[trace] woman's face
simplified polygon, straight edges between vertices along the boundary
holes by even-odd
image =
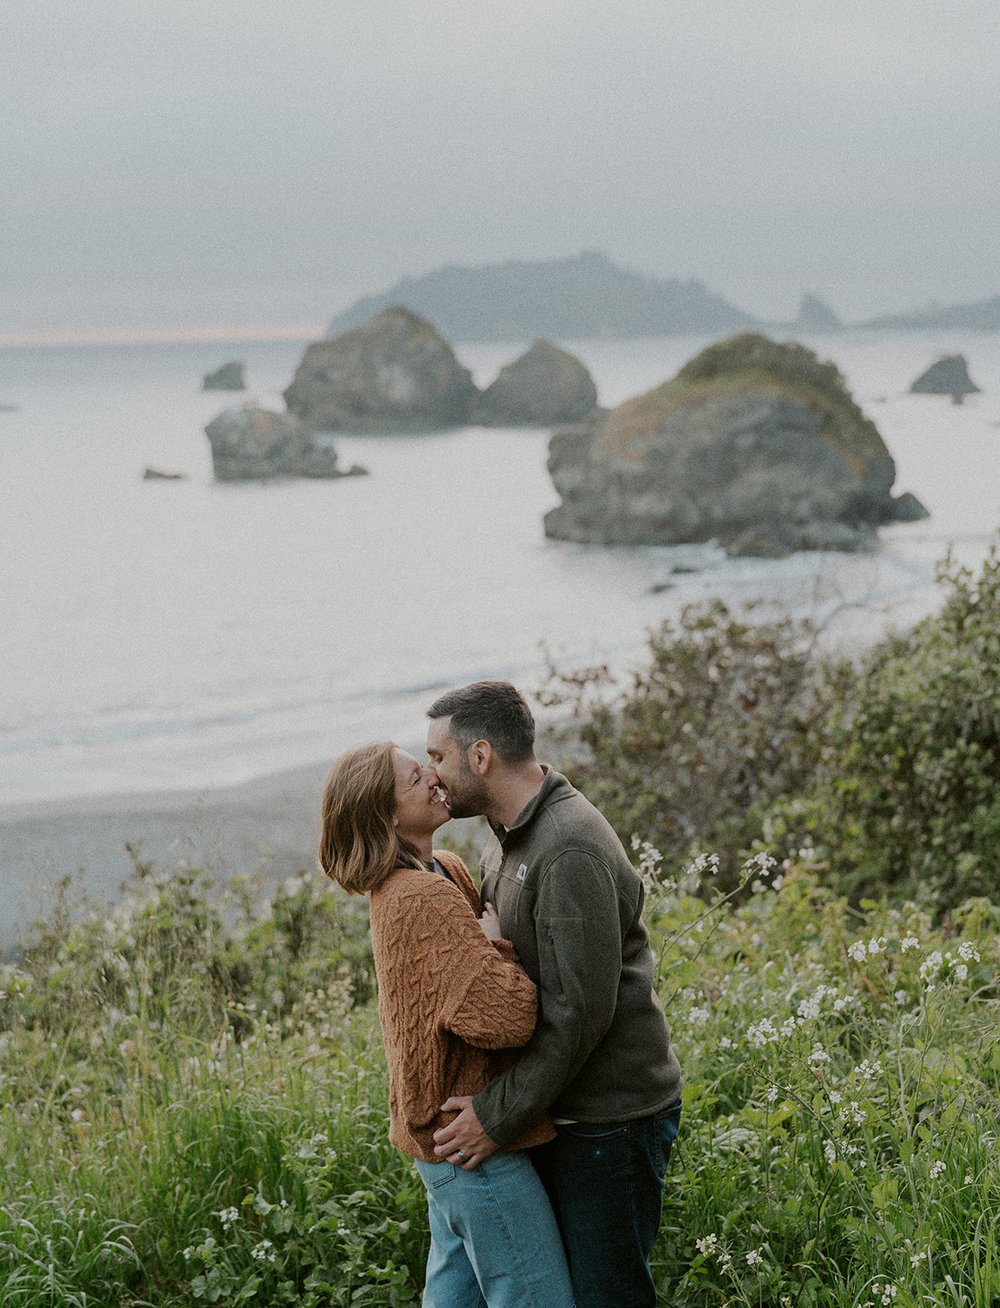
[[[396,749],[393,756],[395,776],[395,822],[400,835],[412,839],[429,834],[449,820],[450,814],[440,792],[431,780],[429,769],[421,766],[417,759],[402,750]]]

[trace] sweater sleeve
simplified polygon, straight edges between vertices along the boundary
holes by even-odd
[[[537,1010],[537,989],[523,970],[485,937],[463,893],[441,877],[413,902],[407,927],[413,953],[420,953],[430,961],[439,979],[439,1024],[472,1045],[486,1050],[518,1047],[528,1040],[534,1028]]]
[[[515,1065],[474,1097],[475,1111],[486,1134],[503,1148],[553,1102],[576,1074],[609,1028],[616,1009],[622,962],[620,926],[616,887],[607,866],[590,852],[569,850],[559,854],[544,874],[535,908],[535,926],[539,963],[539,1018],[535,1032]]]

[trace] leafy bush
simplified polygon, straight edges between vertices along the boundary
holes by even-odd
[[[826,844],[835,881],[855,896],[932,891],[944,908],[970,895],[993,893],[1000,882],[1000,559],[995,545],[977,575],[946,562],[939,575],[948,588],[943,609],[908,633],[882,642],[861,666],[851,691],[832,718],[819,778],[808,797],[820,812],[813,818],[835,837]]]
[[[749,860],[732,895],[693,893],[717,862],[706,857],[688,874],[670,879],[656,850],[639,842],[638,855],[660,967],[658,983],[686,1076],[684,1117],[670,1170],[654,1269],[663,1302],[851,1308],[894,1302],[898,1308],[990,1308],[1000,1292],[1000,1251],[990,1217],[1000,1201],[999,909],[977,900],[954,912],[945,931],[913,904],[853,914],[822,882],[823,868],[791,859],[781,870],[763,853]],[[322,1024],[303,990],[280,1021],[248,1008],[240,1035],[224,1011],[214,1036],[192,1024],[191,1015],[213,1011],[219,985],[210,968],[194,968],[190,985],[203,999],[163,1010],[152,1028],[106,1006],[55,1015],[67,991],[47,991],[36,959],[0,969],[0,1147],[7,1166],[0,1208],[0,1302],[11,1308],[265,1303],[417,1308],[428,1239],[424,1191],[408,1160],[387,1143],[386,1075],[374,1004],[351,1005],[335,994]],[[187,890],[156,910],[160,940],[191,939],[221,912]],[[96,918],[73,929],[77,958],[99,958],[113,929]],[[271,905],[224,941],[231,965],[272,916]],[[172,972],[167,955],[156,962],[162,982],[175,994],[192,965],[189,953]],[[316,875],[299,902],[334,894]],[[116,1096],[101,1089],[117,1077]]]
[[[571,756],[564,766],[572,781],[602,810],[626,842],[634,835],[655,845],[670,862],[682,861],[703,845],[723,851],[722,880],[731,885],[741,857],[759,833],[758,809],[796,789],[816,766],[834,694],[829,671],[813,655],[814,634],[808,625],[786,618],[761,624],[734,615],[720,600],[685,608],[677,623],[665,622],[649,636],[649,662],[617,696],[601,693],[609,682],[602,669],[561,676],[553,672],[544,693],[545,702],[571,710],[558,745]]]
[[[995,545],[977,574],[945,563],[938,578],[945,589],[943,609],[908,633],[883,640],[858,665],[819,656],[810,626],[787,619],[760,623],[734,616],[720,601],[686,609],[677,624],[665,623],[649,638],[649,661],[625,690],[609,694],[605,669],[551,677],[545,699],[570,710],[560,745],[568,775],[603,810],[626,842],[634,834],[658,847],[670,861],[690,858],[704,846],[722,851],[722,881],[731,885],[741,859],[762,843],[784,858],[815,846],[833,887],[854,901],[882,895],[920,897],[941,912],[971,896],[994,893],[1000,878],[1000,561]]]

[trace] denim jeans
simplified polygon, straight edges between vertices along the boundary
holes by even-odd
[[[417,1160],[416,1166],[427,1188],[431,1238],[422,1308],[573,1308],[573,1297],[564,1251],[549,1199],[526,1152],[494,1153],[470,1173],[447,1162],[430,1164]]]
[[[679,1125],[681,1108],[679,1103],[659,1115],[625,1122],[567,1124],[557,1127],[557,1139],[533,1149],[531,1155],[552,1202],[567,1253],[577,1308],[655,1308],[656,1293],[648,1262],[660,1222],[664,1176]]]

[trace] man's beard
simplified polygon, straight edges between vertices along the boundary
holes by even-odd
[[[460,768],[460,776],[456,785],[449,788],[449,803],[451,818],[465,818],[483,815],[489,806],[489,792],[484,782],[473,773],[466,760],[462,758]]]

